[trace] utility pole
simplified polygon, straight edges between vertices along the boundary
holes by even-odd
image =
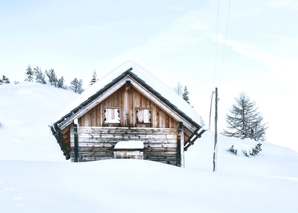
[[[217,151],[217,128],[218,112],[218,90],[216,86],[215,91],[215,130],[214,145],[213,162],[213,172],[217,171],[216,170],[216,165],[217,155],[216,157]]]

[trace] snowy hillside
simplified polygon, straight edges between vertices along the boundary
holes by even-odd
[[[50,121],[64,108],[78,96],[76,93],[62,89],[58,89],[52,86],[26,82],[27,83],[0,85],[0,121],[1,125],[0,130],[0,146],[5,148],[0,148],[0,160],[28,160],[51,161],[64,161],[65,159],[57,144],[55,139],[52,135],[50,129],[47,127]]]
[[[261,152],[257,156],[245,157],[242,153],[242,149],[250,149],[255,146],[256,142],[248,140],[241,140],[219,136],[218,161],[218,169],[217,173],[212,172],[213,132],[206,132],[186,153],[186,168],[184,169],[159,163],[142,160],[111,160],[83,163],[70,163],[64,160],[64,156],[47,126],[49,121],[56,117],[77,95],[71,92],[44,85],[29,83],[0,86],[0,190],[0,212],[86,212],[90,211],[103,212],[231,212],[297,212],[298,206],[297,200],[298,194],[298,154],[290,149],[273,145],[268,143],[263,143]],[[232,144],[238,149],[238,155],[228,152]]]
[[[286,147],[282,147],[268,143],[262,141],[262,150],[258,155],[247,157],[243,154],[242,150],[251,150],[258,142],[249,139],[243,140],[222,136],[224,135],[218,135],[218,144],[217,171],[220,173],[237,173],[257,175],[284,176],[282,177],[296,177],[298,182],[298,153]],[[190,169],[210,171],[213,165],[214,132],[207,132],[202,136],[202,140],[198,140],[185,154],[187,159],[186,163],[186,167]],[[232,145],[238,150],[237,155],[227,151]]]

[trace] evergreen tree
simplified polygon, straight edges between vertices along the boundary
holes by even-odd
[[[81,93],[83,92],[82,85],[83,84],[82,79],[79,79],[75,78],[72,82],[71,80],[71,84],[70,88],[76,93],[82,94]]]
[[[49,82],[50,84],[55,86],[56,88],[57,86],[57,84],[58,80],[56,75],[54,69],[50,69],[49,71],[46,70],[45,72],[49,80]]]
[[[33,82],[33,76],[34,74],[30,65],[29,64],[26,70],[27,79],[26,77],[25,81]]]
[[[57,82],[57,87],[60,88],[64,88],[65,84],[64,86],[64,77],[62,76]]]
[[[0,77],[0,85],[4,84],[3,83],[2,79]]]
[[[94,70],[91,81],[90,80],[90,85],[93,85],[97,80],[97,75],[95,70]]]
[[[35,69],[34,67],[34,72],[36,79],[35,79],[37,83],[46,84],[45,76],[42,72],[41,68],[38,67],[38,65]]]
[[[241,93],[239,98],[235,98],[236,102],[230,110],[230,114],[227,114],[226,118],[227,126],[228,130],[224,130],[223,134],[230,137],[234,137],[243,139],[248,138],[258,141],[258,140],[265,141],[265,132],[267,128],[265,123],[263,125],[263,118],[258,111],[258,108],[256,108],[255,103],[250,101],[250,99],[245,93]]]
[[[9,84],[10,82],[10,81],[4,74],[2,78],[2,83],[5,84]]]
[[[184,92],[182,94],[182,98],[189,104],[190,104],[189,97],[189,91],[187,90],[187,86],[184,87]]]

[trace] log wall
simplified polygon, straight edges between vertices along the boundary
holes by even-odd
[[[80,127],[78,128],[79,140],[79,161],[90,161],[106,159],[114,159],[114,147],[118,141],[138,140],[144,143],[143,159],[165,163],[173,165],[177,165],[177,128],[152,128],[130,127]],[[73,129],[71,129],[71,160],[74,161],[74,142]]]

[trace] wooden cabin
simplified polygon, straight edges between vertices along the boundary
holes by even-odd
[[[205,130],[201,127],[200,118],[191,106],[180,97],[176,93],[147,71],[135,63],[131,62],[126,62],[100,79],[86,91],[79,96],[74,102],[61,113],[51,126],[51,130],[66,158],[74,162],[91,161],[107,159],[131,158],[149,160],[165,163],[178,166],[183,166],[184,160],[184,152],[196,139],[201,137]]]

